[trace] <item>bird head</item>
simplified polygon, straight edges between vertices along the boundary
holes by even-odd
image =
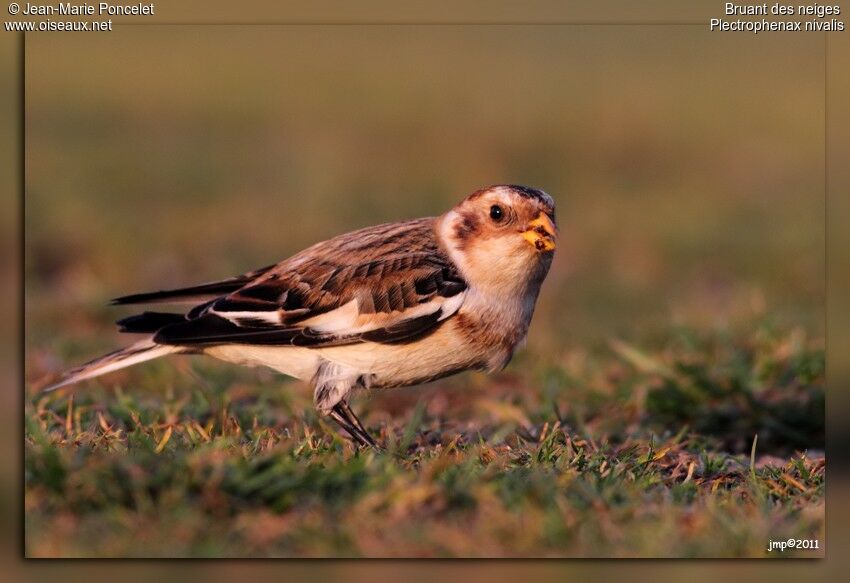
[[[513,289],[527,288],[529,284],[539,284],[548,272],[557,242],[558,231],[555,221],[555,205],[553,199],[541,190],[517,185],[496,185],[472,193],[440,219],[439,226],[440,236],[464,274],[475,286],[508,292]]]

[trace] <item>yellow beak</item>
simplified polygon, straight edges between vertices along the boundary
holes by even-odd
[[[538,217],[529,223],[525,231],[523,231],[523,237],[539,251],[553,251],[556,247],[557,230],[551,219],[545,213],[541,212]]]

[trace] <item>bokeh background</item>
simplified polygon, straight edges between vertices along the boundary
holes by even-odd
[[[613,425],[637,426],[649,417],[656,429],[709,420],[697,428],[731,454],[747,453],[754,429],[762,432],[762,451],[777,456],[823,447],[822,364],[824,328],[824,115],[823,38],[727,35],[722,43],[700,26],[364,26],[126,27],[106,35],[31,35],[27,42],[25,277],[26,375],[30,392],[42,378],[126,342],[110,326],[124,312],[105,306],[114,295],[223,278],[275,261],[317,241],[364,225],[443,212],[470,191],[497,182],[523,183],[545,189],[556,199],[562,242],[540,299],[526,349],[497,380],[466,374],[427,387],[372,397],[365,414],[374,424],[409,418],[419,397],[425,394],[429,415],[460,419],[468,432],[487,414],[500,421],[527,410],[533,424],[543,420],[540,393],[552,393],[570,421],[587,435],[610,435]],[[793,361],[794,376],[752,402],[716,394],[696,400],[644,400],[658,386],[621,383],[626,365],[650,370],[672,345],[709,355],[707,361],[733,370],[740,354],[745,367]],[[149,387],[154,402],[203,382],[178,363],[153,363],[101,384]],[[273,375],[204,362],[201,376],[235,388],[282,383]],[[63,533],[76,532],[77,523],[54,516],[31,529],[39,555],[65,552]],[[495,409],[482,395],[508,401],[518,393],[539,408]],[[771,400],[781,405],[780,426],[766,426],[762,416]],[[599,356],[614,352],[627,364],[597,369]],[[300,383],[284,382],[295,394],[305,394]],[[724,554],[722,543],[703,551]],[[739,354],[727,341],[747,345]]]
[[[721,43],[695,27],[659,27],[525,26],[358,26],[198,27],[124,28],[110,35],[34,36],[28,41],[26,250],[27,337],[30,348],[53,348],[70,339],[113,344],[103,326],[83,327],[93,313],[112,318],[101,306],[107,298],[134,290],[174,286],[224,277],[278,260],[318,240],[367,224],[441,213],[473,189],[495,182],[525,183],[545,189],[555,197],[563,238],[530,335],[531,348],[560,351],[612,336],[649,336],[681,323],[718,327],[749,326],[753,315],[767,315],[819,338],[823,333],[824,271],[823,95],[822,38],[797,36],[792,47],[781,37],[730,36]]]

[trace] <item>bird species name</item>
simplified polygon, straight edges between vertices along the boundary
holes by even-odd
[[[797,15],[817,16],[819,19],[829,15],[840,15],[840,6],[836,5],[823,5],[816,3],[809,5],[798,5],[795,12],[795,5],[777,3],[769,7],[767,3],[751,5],[740,5],[729,2],[725,3],[725,13],[728,17],[732,15],[747,16],[790,15],[799,14]]]
[[[725,7],[725,16],[749,16],[790,16],[794,15],[815,17],[810,20],[795,21],[787,20],[779,20],[771,21],[764,18],[756,20],[748,20],[744,19],[732,20],[717,18],[710,19],[710,31],[730,31],[735,32],[744,31],[753,33],[779,31],[811,31],[818,32],[841,31],[845,29],[844,21],[834,18],[841,15],[841,8],[837,5],[827,5],[815,3],[794,5],[777,2],[771,5],[767,3],[749,5],[726,2]]]

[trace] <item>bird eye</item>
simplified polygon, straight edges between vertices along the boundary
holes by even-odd
[[[497,205],[492,205],[490,208],[490,217],[493,221],[498,222],[502,220],[504,216],[504,212],[501,206]]]

